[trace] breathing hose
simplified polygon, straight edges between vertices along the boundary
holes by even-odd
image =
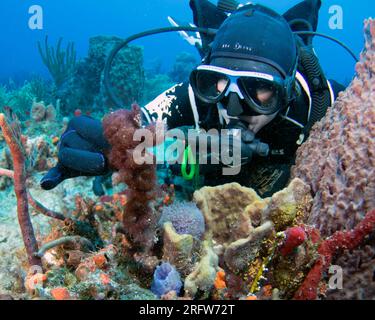
[[[104,82],[105,88],[110,99],[117,107],[121,107],[123,104],[119,98],[116,95],[110,83],[110,72],[113,61],[116,56],[120,50],[127,46],[130,42],[147,36],[164,33],[182,31],[187,31],[203,33],[209,35],[215,35],[217,30],[206,28],[201,28],[186,26],[179,26],[177,27],[170,27],[155,29],[136,34],[127,38],[123,41],[115,46],[108,56],[105,66],[104,71]]]

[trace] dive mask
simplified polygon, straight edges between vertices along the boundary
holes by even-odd
[[[256,114],[269,115],[275,113],[288,104],[289,98],[288,90],[290,81],[284,79],[280,77],[264,73],[251,71],[237,71],[216,66],[210,65],[200,65],[190,74],[190,83],[195,94],[203,102],[215,104],[222,101],[231,93],[236,93],[240,99],[244,101],[247,108],[244,109],[243,115],[252,115]]]

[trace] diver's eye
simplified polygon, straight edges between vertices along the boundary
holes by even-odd
[[[228,81],[227,79],[223,78],[219,80],[218,81],[216,87],[218,93],[222,93],[225,89],[227,87]]]
[[[256,94],[257,100],[263,104],[267,104],[273,97],[274,93],[273,91],[265,88],[261,88],[256,90]]]

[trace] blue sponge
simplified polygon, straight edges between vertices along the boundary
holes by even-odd
[[[179,274],[176,270],[170,263],[166,262],[157,267],[154,273],[153,280],[151,287],[152,292],[159,297],[171,291],[176,291],[177,295],[179,294],[182,287],[182,282]]]

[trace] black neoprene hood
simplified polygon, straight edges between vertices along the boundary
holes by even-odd
[[[209,59],[223,58],[246,59],[266,63],[277,69],[284,77],[293,75],[296,66],[297,58],[297,47],[295,37],[287,22],[283,17],[272,10],[263,6],[250,4],[239,9],[228,17],[219,28],[211,47],[212,48]]]

